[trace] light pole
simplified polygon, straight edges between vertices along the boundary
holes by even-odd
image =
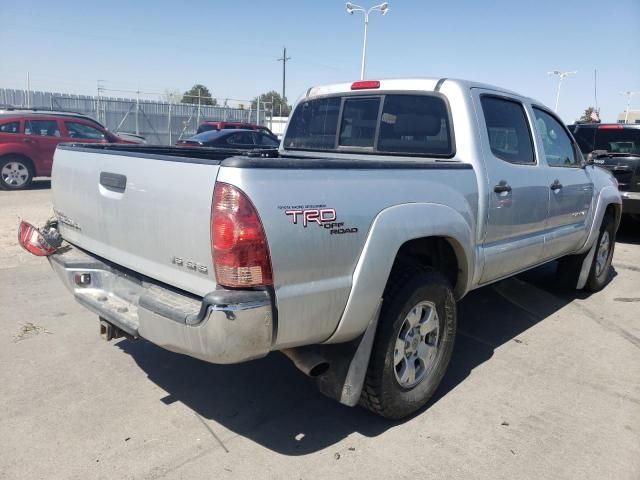
[[[386,15],[389,11],[388,2],[373,6],[368,9],[361,7],[350,2],[346,2],[346,7],[347,13],[351,15],[355,12],[362,12],[364,15],[364,37],[362,55],[360,80],[363,80],[365,72],[366,52],[367,38],[367,31],[369,18],[369,14],[374,11],[378,11],[382,13],[382,15]]]
[[[564,79],[566,77],[570,75],[575,74],[578,72],[576,71],[569,71],[565,72],[557,71],[558,70],[554,71],[548,72],[548,75],[556,75],[559,77],[559,81],[557,91],[556,102],[554,111],[557,113],[558,109],[560,93],[561,86]]]
[[[631,102],[631,98],[636,94],[639,94],[640,92],[634,91],[628,91],[624,92],[620,92],[620,94],[625,95],[627,98],[627,103],[625,113],[625,119],[624,123],[626,124],[628,121],[628,116]]]

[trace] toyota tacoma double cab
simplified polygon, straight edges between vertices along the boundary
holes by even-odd
[[[440,384],[452,354],[456,332],[456,302],[472,290],[559,258],[558,276],[571,288],[598,291],[607,283],[621,211],[621,197],[612,174],[587,163],[561,119],[539,102],[500,88],[461,80],[424,78],[359,81],[311,88],[298,99],[277,154],[211,158],[207,149],[92,144],[58,145],[53,169],[52,192],[55,217],[40,228],[21,222],[18,240],[24,248],[47,259],[77,300],[98,316],[104,338],[142,338],[166,349],[217,364],[241,362],[281,351],[301,370],[316,378],[320,391],[349,406],[360,404],[386,418],[403,418],[424,406]]]

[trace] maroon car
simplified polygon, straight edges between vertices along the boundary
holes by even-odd
[[[7,111],[0,114],[0,189],[15,190],[28,188],[35,176],[50,176],[53,162],[53,155],[57,145],[64,142],[99,143],[138,143],[125,140],[106,130],[101,124],[90,118],[79,114],[30,111]]]

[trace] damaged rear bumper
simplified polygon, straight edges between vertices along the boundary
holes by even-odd
[[[69,244],[49,257],[51,266],[79,303],[133,337],[142,337],[163,348],[214,363],[226,364],[240,362],[264,356],[270,351],[274,335],[273,307],[269,293],[262,290],[242,291],[216,290],[200,298],[167,287],[91,255]]]

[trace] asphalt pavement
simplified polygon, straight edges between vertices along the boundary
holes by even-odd
[[[122,339],[107,343],[99,338],[97,317],[76,303],[51,271],[46,260],[29,255],[17,246],[18,218],[42,222],[51,214],[49,182],[40,180],[33,191],[0,193],[0,479],[187,478],[225,479],[262,478],[305,479],[341,478],[508,479],[640,479],[640,230],[627,223],[619,235],[610,285],[597,294],[563,293],[556,289],[553,264],[470,293],[459,305],[459,332],[451,366],[434,400],[418,414],[402,422],[385,421],[359,408],[346,408],[326,398],[284,356],[274,353],[261,360],[230,366],[213,365],[163,350],[147,342]]]

